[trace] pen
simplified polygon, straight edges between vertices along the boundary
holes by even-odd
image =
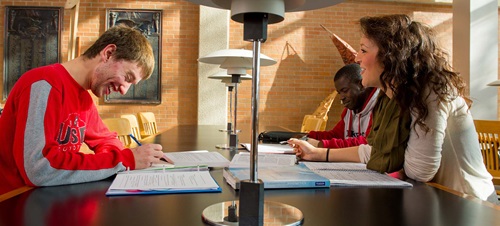
[[[142,144],[138,141],[136,137],[131,134],[128,135],[136,142],[138,146],[142,146]]]
[[[308,136],[306,135],[305,135],[300,138],[298,139],[301,140],[307,141],[308,140]],[[288,144],[288,143],[287,139],[286,141],[280,141],[279,144],[286,145],[284,144]]]

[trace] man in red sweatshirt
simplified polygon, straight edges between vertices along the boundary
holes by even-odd
[[[357,146],[361,144],[367,144],[366,138],[370,132],[372,121],[372,110],[375,105],[379,90],[374,88],[364,88],[361,83],[362,78],[360,73],[362,68],[357,64],[348,64],[343,67],[335,74],[334,79],[335,87],[341,98],[341,102],[345,107],[341,115],[341,119],[331,131],[310,131],[307,136],[308,142],[317,147],[334,148],[340,148],[353,146]]]
[[[55,64],[32,69],[21,76],[11,91],[4,107],[0,121],[0,195],[23,186],[48,186],[86,182],[104,179],[126,169],[140,169],[148,167],[153,163],[157,163],[163,154],[161,144],[146,144],[132,149],[124,148],[123,144],[116,138],[116,134],[109,131],[102,121],[88,89],[97,97],[114,92],[126,93],[130,86],[150,77],[154,68],[154,57],[152,48],[147,39],[137,30],[121,26],[115,26],[106,31],[84,54],[73,60],[60,64]],[[84,141],[96,154],[84,154],[78,151]]]

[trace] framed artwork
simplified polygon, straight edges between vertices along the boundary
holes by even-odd
[[[120,9],[106,9],[106,29],[119,25],[125,25],[139,30],[148,39],[152,46],[155,59],[155,67],[151,76],[149,79],[141,81],[137,84],[131,86],[126,94],[122,95],[118,93],[113,93],[109,95],[105,95],[104,100],[105,103],[124,103],[147,104],[161,104],[161,48],[162,34],[161,30],[162,18],[162,10],[152,10]]]
[[[25,72],[31,69],[42,66],[60,62],[61,25],[63,14],[63,7],[41,7],[19,6],[6,6],[5,14],[4,43],[3,100],[7,99],[8,95],[16,82]]]

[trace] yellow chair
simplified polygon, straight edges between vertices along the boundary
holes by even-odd
[[[337,91],[334,91],[322,101],[317,109],[310,115],[305,115],[303,121],[301,129],[302,134],[303,133],[307,133],[311,131],[323,131],[326,129],[326,125],[328,120],[328,113],[335,98],[337,94]]]
[[[326,129],[326,125],[328,120],[328,113],[338,93],[335,89],[331,94],[330,94],[321,102],[319,106],[312,114],[315,118],[319,118],[323,119],[319,129],[312,130],[315,131],[323,131]],[[306,116],[303,123],[304,125],[307,115]]]
[[[107,126],[110,131],[115,132],[117,133],[118,137],[119,140],[123,143],[125,147],[130,147],[134,145],[135,143],[129,135],[129,134],[133,133],[129,122],[128,119],[122,118],[105,118],[107,119],[103,119],[104,124]]]
[[[87,143],[82,143],[81,147],[80,148],[79,152],[86,154],[95,154],[94,151],[91,150],[86,144]]]
[[[500,195],[500,180],[499,149],[500,121],[488,120],[474,120],[475,127],[478,134],[478,137],[484,162],[488,171],[493,177],[493,182],[496,188],[496,192]]]
[[[307,133],[311,131],[317,131],[321,130],[322,125],[325,123],[325,120],[322,118],[315,117],[314,115],[305,115],[304,118],[301,129],[301,133]]]
[[[154,113],[150,112],[139,112],[138,115],[140,130],[141,137],[144,138],[148,136],[154,135],[158,133],[158,131],[155,117]]]
[[[124,118],[128,120],[129,120],[130,126],[131,124],[132,134],[139,140],[143,139],[142,138],[140,133],[140,129],[137,117],[133,114],[125,114],[120,116],[122,117],[120,118]]]

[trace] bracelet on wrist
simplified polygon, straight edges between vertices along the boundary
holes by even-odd
[[[330,148],[327,148],[326,157],[326,158],[325,162],[329,162],[329,156]]]

